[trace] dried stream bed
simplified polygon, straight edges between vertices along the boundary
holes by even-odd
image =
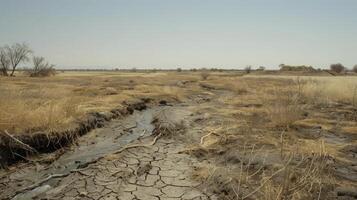
[[[190,175],[194,166],[202,165],[196,159],[185,154],[179,154],[186,144],[166,138],[162,138],[152,146],[129,149],[118,154],[112,154],[130,143],[150,143],[153,139],[152,133],[155,127],[152,123],[154,116],[165,110],[169,115],[183,121],[190,113],[185,106],[159,106],[141,111],[136,111],[131,115],[123,119],[119,119],[109,122],[102,128],[96,129],[81,137],[75,145],[51,164],[31,163],[19,165],[17,170],[12,172],[2,172],[0,181],[1,199],[213,199],[214,197],[203,192],[196,188],[202,183],[191,180]],[[51,175],[61,175],[60,177],[52,178],[47,181],[42,181]],[[34,183],[42,183],[32,187]]]

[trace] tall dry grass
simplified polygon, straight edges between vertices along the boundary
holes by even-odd
[[[355,77],[288,77],[289,82],[286,82],[286,85],[282,86],[274,86],[270,88],[265,88],[264,93],[257,93],[257,98],[262,98],[268,115],[273,124],[279,127],[287,127],[296,121],[303,118],[307,108],[312,105],[320,104],[325,105],[333,103],[342,103],[357,106],[357,78]]]
[[[83,97],[70,96],[69,91],[63,90],[50,90],[42,88],[23,89],[19,90],[11,87],[0,87],[0,93],[2,94],[0,97],[0,130],[6,130],[15,134],[36,132],[37,131],[56,131],[60,130],[66,126],[70,126],[70,124],[84,114],[79,108],[80,104],[84,101]]]
[[[240,153],[236,155],[238,163],[234,166],[226,166],[211,164],[198,169],[193,173],[193,177],[204,182],[204,186],[212,192],[216,194],[221,199],[264,199],[268,200],[285,199],[324,199],[329,195],[328,191],[332,188],[335,183],[329,172],[329,155],[324,151],[322,146],[320,146],[320,154],[301,155],[294,151],[285,151],[282,160],[272,165],[264,162],[270,158],[265,156],[262,162],[256,162],[257,158],[263,157],[262,152],[266,151],[262,148],[258,149],[253,145],[244,144],[244,148],[240,148]]]
[[[301,76],[265,75],[256,75],[252,76],[249,76],[249,78],[253,78],[258,80],[271,79],[282,80],[282,79],[294,81],[295,82],[300,81],[303,86],[303,94],[311,100],[317,103],[321,102],[324,103],[337,102],[341,102],[351,104],[357,104],[357,76]]]
[[[281,89],[274,89],[270,91],[274,98],[268,101],[266,101],[265,105],[268,116],[274,126],[283,128],[287,128],[296,121],[302,118],[304,113],[304,106],[299,103],[300,98],[297,92],[293,89],[289,89],[283,93]]]
[[[305,78],[306,82],[303,91],[304,95],[314,102],[321,103],[338,102],[345,103],[353,105],[357,105],[357,77],[318,77],[314,78]]]
[[[206,82],[218,89],[232,91],[223,93],[222,104],[227,104],[237,112],[233,113],[218,108],[214,108],[223,120],[225,116],[230,119],[232,115],[236,117],[236,122],[227,122],[215,128],[233,127],[238,124],[246,124],[246,128],[242,125],[242,129],[234,128],[235,132],[228,134],[224,132],[204,135],[204,144],[195,150],[191,150],[193,155],[207,158],[209,164],[195,171],[192,177],[205,181],[206,188],[219,195],[223,199],[327,199],[333,196],[334,188],[339,180],[333,180],[335,175],[332,168],[334,159],[341,158],[340,146],[329,143],[325,144],[324,137],[319,140],[313,139],[305,139],[303,135],[299,135],[299,130],[289,128],[294,122],[307,118],[312,120],[319,111],[313,104],[340,102],[354,105],[357,98],[354,89],[357,82],[356,77],[255,77],[225,78],[212,76]],[[260,146],[265,145],[264,153],[259,153],[257,148],[252,145],[240,146],[244,142]],[[240,86],[248,92],[243,93],[235,92]],[[220,144],[216,141],[223,141],[229,138],[228,142]],[[284,129],[271,129],[271,125]],[[265,152],[267,156],[267,163],[263,158]]]
[[[17,134],[32,133],[38,131],[43,131],[48,132],[66,130],[79,121],[84,119],[86,114],[92,112],[106,112],[142,98],[149,98],[170,101],[182,101],[187,94],[187,89],[175,86],[178,80],[197,80],[199,75],[193,76],[189,74],[163,73],[129,73],[107,72],[63,72],[54,77],[36,78],[25,77],[20,74],[12,78],[0,77],[0,131],[6,130],[13,134]]]

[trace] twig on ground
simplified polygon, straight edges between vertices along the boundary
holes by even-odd
[[[221,129],[221,128],[222,127],[218,128],[209,132],[209,133],[201,137],[200,141],[200,145],[203,145],[204,139],[208,137],[213,134],[219,136],[221,136],[215,132]]]
[[[135,144],[126,146],[114,152],[114,154],[117,154],[122,152],[128,149],[139,147],[148,147],[154,145],[161,136],[162,135],[161,133],[155,137],[151,143],[147,144]]]

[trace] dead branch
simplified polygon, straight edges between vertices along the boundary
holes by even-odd
[[[31,152],[38,153],[38,151],[32,147],[30,145],[26,144],[15,137],[9,133],[7,132],[9,131],[5,130],[3,132],[5,136],[9,137],[11,139],[17,143],[21,146],[22,146],[23,149]]]

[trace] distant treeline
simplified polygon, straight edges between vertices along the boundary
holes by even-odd
[[[100,68],[94,69],[96,68],[80,69],[61,69],[57,68],[57,71],[105,71],[112,71],[131,72],[154,72],[158,71],[163,72],[168,71],[166,72],[179,71],[177,72],[186,71],[215,71],[219,72],[228,71],[245,71],[241,69],[223,69],[213,68],[207,69],[208,68],[203,68],[195,69],[197,68],[189,69],[183,69],[179,68],[175,69],[142,69],[138,68],[126,69],[121,68],[107,69]],[[24,69],[19,69],[20,71]]]
[[[313,72],[326,71],[330,73],[334,73],[338,74],[342,73],[353,72],[357,73],[357,65],[353,66],[352,70],[351,68],[350,70],[340,63],[334,63],[336,64],[331,64],[329,70],[319,68],[315,69],[314,67],[310,66],[302,65],[298,66],[294,66],[290,65],[282,64],[279,65],[280,71],[298,71],[309,72]]]

